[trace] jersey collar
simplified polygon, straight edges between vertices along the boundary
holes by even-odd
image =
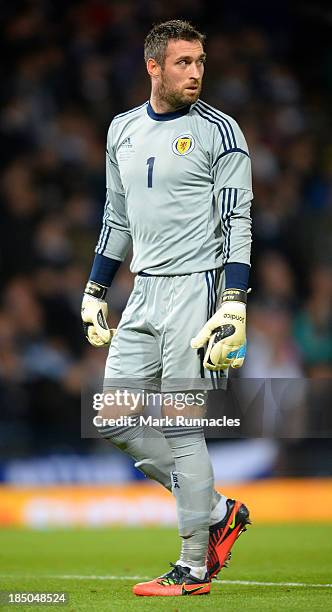
[[[156,121],[167,121],[175,119],[185,115],[190,111],[191,105],[186,106],[176,111],[163,113],[156,113],[153,109],[149,100],[147,107],[147,112],[150,118]]]

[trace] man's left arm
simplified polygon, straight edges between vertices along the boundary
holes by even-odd
[[[246,350],[246,307],[250,265],[251,241],[251,220],[250,209],[253,196],[252,189],[251,166],[247,144],[241,131],[235,123],[236,131],[236,142],[237,146],[224,151],[217,141],[212,158],[212,172],[214,183],[214,193],[218,206],[221,222],[223,241],[223,261],[225,276],[225,287],[218,310],[208,321],[191,343],[192,348],[200,348],[209,342],[204,361],[204,366],[210,370],[222,370],[230,366],[236,368],[242,366]]]

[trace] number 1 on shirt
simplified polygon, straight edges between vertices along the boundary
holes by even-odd
[[[152,181],[153,169],[155,158],[156,157],[151,157],[147,159],[148,171],[148,188],[152,188]]]

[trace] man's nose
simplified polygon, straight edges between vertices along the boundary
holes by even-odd
[[[191,66],[190,77],[195,79],[198,80],[200,79],[200,74],[199,67],[195,64],[197,63],[193,63]]]

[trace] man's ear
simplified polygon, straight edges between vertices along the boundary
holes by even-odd
[[[153,78],[159,78],[159,77],[161,73],[161,66],[157,63],[155,59],[151,58],[149,58],[146,63],[147,71],[150,77]]]

